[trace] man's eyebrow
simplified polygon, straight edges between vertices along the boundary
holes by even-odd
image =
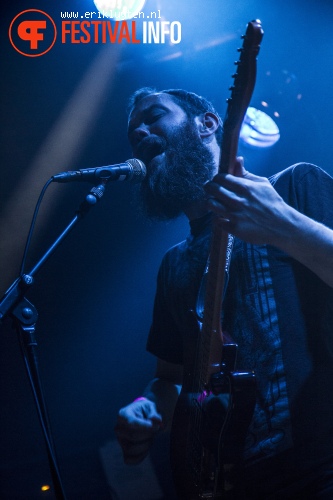
[[[170,109],[165,106],[165,105],[158,103],[153,103],[146,108],[139,112],[138,115],[141,119],[141,116],[144,120],[149,114],[149,113],[155,109],[159,109],[167,111]],[[133,120],[135,123],[135,119],[132,118],[131,115],[128,124],[128,129],[130,130],[133,126]]]
[[[149,114],[152,110],[157,109],[168,110],[168,109],[165,105],[158,103],[154,103],[152,104],[143,110],[141,112],[142,115],[145,116]]]

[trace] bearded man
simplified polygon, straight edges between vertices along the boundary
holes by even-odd
[[[196,309],[196,303],[209,252],[213,212],[217,215],[224,230],[235,237],[231,259],[228,283],[223,304],[222,327],[238,345],[237,371],[254,371],[256,375],[256,403],[242,455],[243,472],[234,489],[233,499],[333,499],[333,237],[333,179],[319,167],[304,163],[294,165],[268,179],[245,172],[241,158],[235,160],[234,175],[218,173],[222,127],[222,122],[211,103],[196,94],[182,90],[162,90],[143,88],[131,97],[128,130],[128,136],[134,155],[147,165],[147,175],[141,186],[142,201],[148,216],[163,219],[175,218],[184,212],[190,223],[190,233],[186,239],[166,253],[159,271],[152,324],[146,348],[157,357],[156,375],[138,399],[119,411],[116,432],[127,464],[136,464],[144,459],[157,432],[170,424],[183,380],[183,367],[193,367],[198,332],[189,318],[188,312]]]

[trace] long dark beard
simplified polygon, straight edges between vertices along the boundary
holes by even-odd
[[[144,211],[150,218],[162,220],[177,218],[187,207],[204,198],[203,184],[213,177],[216,167],[212,153],[207,148],[199,139],[192,124],[188,122],[174,130],[172,140],[172,145],[168,144],[165,150],[165,165],[152,169],[148,174],[141,185],[141,194]]]

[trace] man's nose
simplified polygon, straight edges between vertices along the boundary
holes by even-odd
[[[132,132],[132,138],[131,136],[132,141],[134,144],[138,144],[141,140],[150,135],[150,132],[148,128],[143,124],[139,126]]]

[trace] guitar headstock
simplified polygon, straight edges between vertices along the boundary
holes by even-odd
[[[252,96],[256,80],[257,58],[260,48],[260,44],[264,34],[260,20],[255,20],[248,23],[245,35],[242,36],[243,42],[243,47],[237,50],[241,53],[239,59],[236,63],[237,71],[233,76],[234,82],[231,88],[231,97],[227,100],[228,104],[226,115],[224,121],[224,127],[220,165],[220,171],[227,172],[237,153],[238,139],[241,126]]]
[[[243,42],[243,47],[237,50],[241,53],[239,59],[235,64],[237,67],[237,72],[233,75],[234,83],[230,88],[231,92],[231,96],[228,100],[228,108],[229,116],[234,110],[237,120],[242,122],[251,99],[255,84],[256,76],[256,62],[260,47],[260,44],[263,37],[263,31],[259,19],[248,23],[245,35],[242,36]]]

